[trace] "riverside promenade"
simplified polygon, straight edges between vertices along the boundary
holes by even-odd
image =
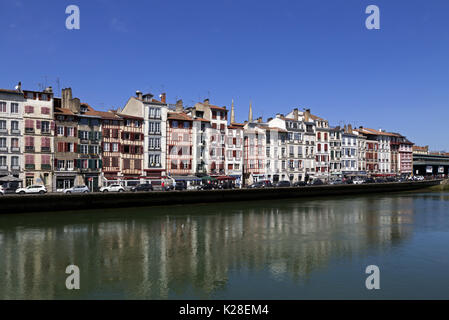
[[[138,207],[164,206],[203,203],[212,203],[246,201],[258,201],[263,200],[320,197],[344,195],[352,195],[372,193],[399,192],[430,188],[440,190],[443,180],[428,180],[426,181],[400,182],[356,185],[330,185],[299,187],[277,188],[194,191],[146,192],[142,193],[103,193],[73,194],[69,195],[63,194],[0,196],[0,214],[27,213],[39,212],[85,210],[94,209]]]

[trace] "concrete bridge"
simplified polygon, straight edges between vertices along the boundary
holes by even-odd
[[[449,156],[445,155],[431,154],[413,154],[413,175],[422,175],[424,176],[429,175],[449,175]]]

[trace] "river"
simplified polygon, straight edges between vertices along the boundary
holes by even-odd
[[[449,192],[407,192],[403,193],[292,200],[227,203],[90,211],[0,215],[0,299],[449,299]],[[367,265],[377,265],[380,271],[380,290],[367,290],[365,285]],[[73,264],[80,269],[80,290],[66,290],[66,267]]]

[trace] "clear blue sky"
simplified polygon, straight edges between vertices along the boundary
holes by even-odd
[[[213,104],[230,106],[231,98],[235,100],[237,120],[242,121],[247,118],[249,99],[253,101],[254,115],[266,118],[278,113],[286,113],[294,107],[311,108],[313,113],[329,119],[331,125],[349,123],[400,132],[419,145],[429,144],[434,150],[449,149],[447,130],[449,118],[449,1],[445,0],[387,0],[313,0],[241,1],[227,0],[189,1],[153,0],[149,1],[75,0],[13,0],[0,2],[1,67],[0,88],[12,88],[20,80],[27,89],[38,89],[38,82],[56,87],[56,78],[60,79],[61,87],[72,87],[75,96],[99,109],[121,106],[138,90],[157,94],[164,90],[170,103],[181,97],[188,106],[209,96]],[[365,29],[365,7],[370,4],[379,5],[381,13],[381,30]],[[71,4],[79,5],[81,12],[81,30],[67,30],[65,8]]]

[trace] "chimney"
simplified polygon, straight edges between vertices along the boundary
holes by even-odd
[[[18,92],[22,92],[22,86],[20,80],[17,86],[16,85],[16,89]]]
[[[248,122],[252,122],[253,120],[252,104],[252,103],[250,100],[249,111],[248,118]]]
[[[310,109],[305,109],[304,114],[304,120],[305,122],[309,122],[310,118]]]
[[[72,89],[70,88],[63,88],[62,91],[62,108],[66,109],[70,109],[70,103],[72,99]]]
[[[363,130],[363,126],[359,126],[359,129],[362,130]]]
[[[209,105],[209,101],[210,102],[208,98],[206,99],[204,99],[203,104],[205,105]]]
[[[295,120],[297,121],[299,117],[299,112],[297,108],[296,107],[293,111],[294,119]]]
[[[345,123],[344,128],[344,133],[345,133],[349,132],[347,130],[347,126]]]
[[[141,100],[142,100],[142,92],[138,90],[136,92],[136,97]]]
[[[257,122],[260,123],[262,123],[262,117],[258,117],[260,118],[257,118]]]
[[[350,124],[348,124],[348,133],[352,133],[351,134],[353,133],[352,129],[352,125]]]
[[[271,117],[267,119],[267,123],[268,122],[272,120],[274,119]]]
[[[44,92],[52,94],[53,92],[52,87],[51,86],[47,87],[44,91]]]
[[[231,111],[231,124],[234,123],[235,123],[235,114],[234,105],[234,101],[232,98]]]
[[[280,112],[279,114],[278,112],[276,115],[276,118],[280,118],[281,116]]]
[[[166,103],[166,93],[162,93],[160,97],[161,98],[161,102],[164,103]]]
[[[180,101],[179,99],[176,103],[176,110],[174,111],[179,112],[183,112],[184,108],[183,106],[183,102],[181,98]]]

